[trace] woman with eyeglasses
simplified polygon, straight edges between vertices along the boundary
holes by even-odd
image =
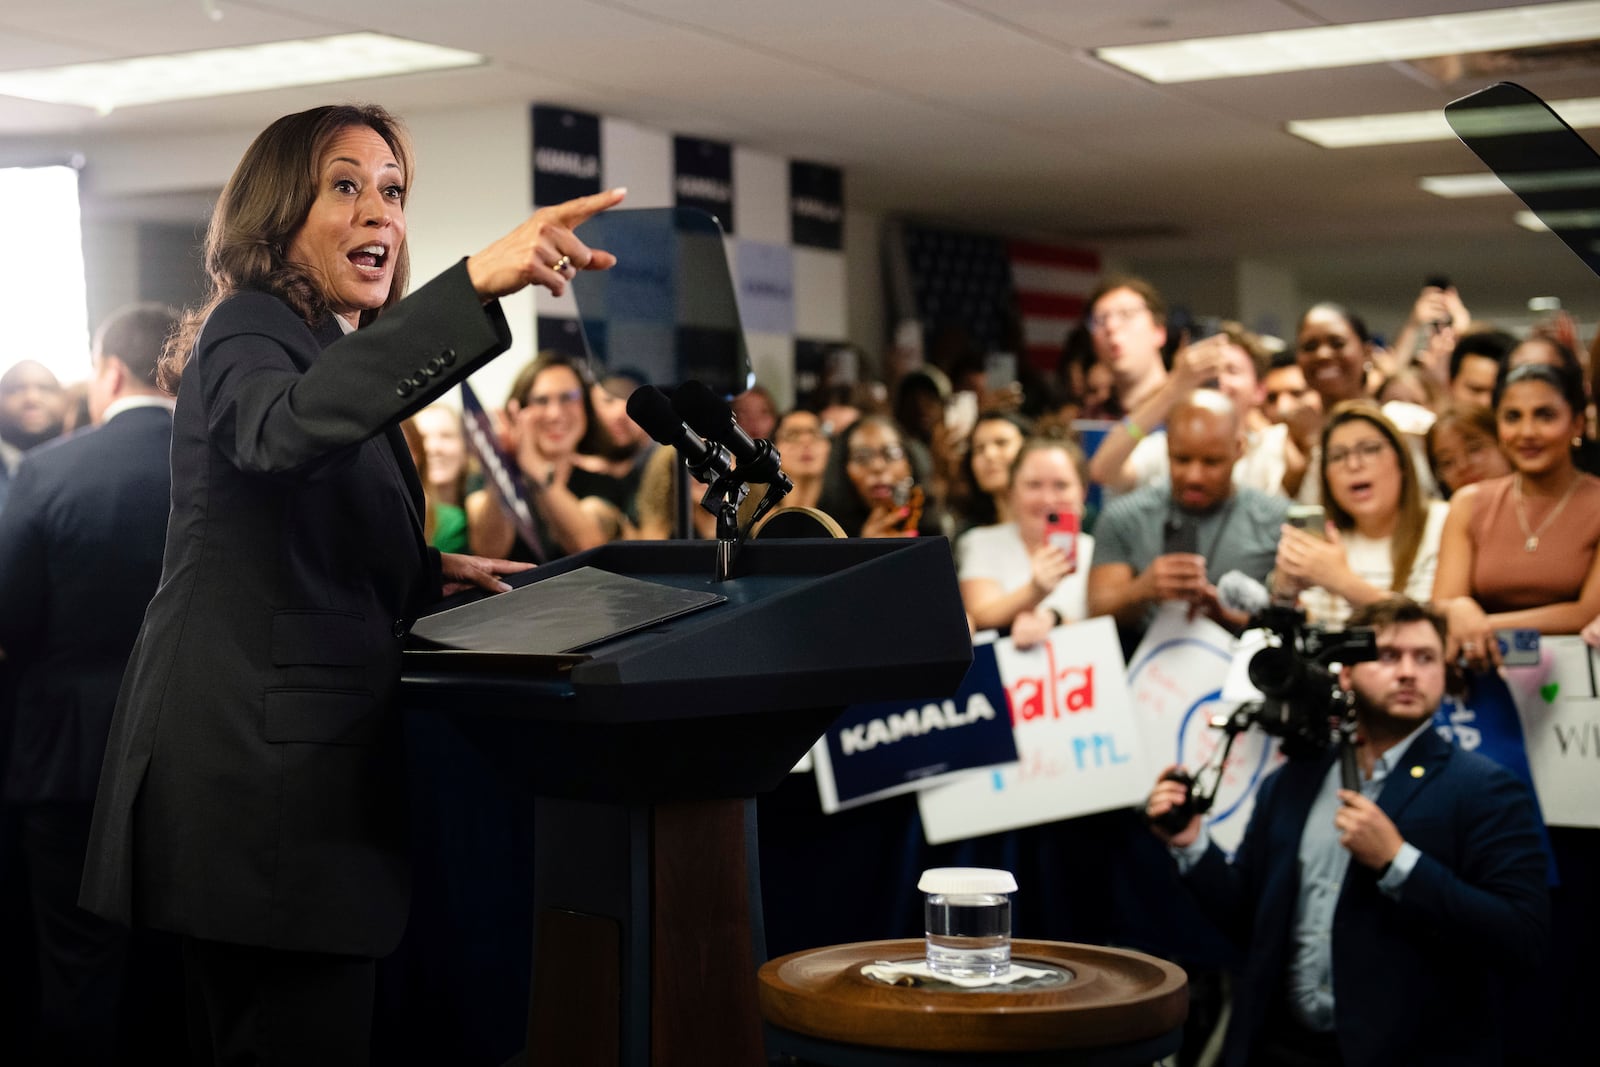
[[[1453,405],[1443,410],[1425,437],[1427,457],[1437,483],[1447,498],[1468,484],[1512,474],[1510,462],[1499,447],[1494,412],[1486,407]]]
[[[1320,438],[1320,477],[1327,520],[1322,529],[1304,530],[1288,524],[1282,528],[1273,580],[1275,593],[1297,596],[1310,622],[1341,628],[1353,609],[1397,593],[1426,602],[1432,594],[1442,529],[1449,507],[1442,502],[1424,500],[1410,454],[1398,429],[1368,400],[1340,402],[1331,412]]]
[[[468,498],[468,525],[474,553],[543,563],[601,545],[623,536],[629,495],[624,481],[576,465],[578,454],[603,455],[611,444],[592,406],[592,380],[585,365],[560,353],[544,352],[523,368],[511,386],[504,412],[509,443],[534,522],[537,545],[527,543],[493,489],[487,486]]]
[[[773,442],[781,454],[783,468],[793,481],[793,490],[783,499],[786,506],[818,508],[831,449],[830,440],[825,432],[819,414],[803,409],[795,409],[780,417],[774,431]]]
[[[1087,483],[1086,460],[1079,446],[1066,438],[1034,437],[1021,443],[1008,471],[1009,521],[975,528],[962,535],[956,546],[962,600],[975,629],[1009,629],[1015,646],[1024,650],[1040,643],[1054,627],[1087,617],[1087,576],[1092,565],[1093,538],[1080,533],[1063,540],[1051,536],[1052,521],[1065,515],[1081,521]]]
[[[1447,654],[1478,668],[1499,664],[1497,629],[1533,628],[1548,634],[1578,634],[1600,611],[1600,479],[1578,470],[1573,458],[1576,445],[1585,439],[1585,398],[1582,378],[1565,367],[1530,363],[1510,371],[1496,390],[1495,411],[1499,441],[1513,468],[1511,475],[1466,486],[1453,496],[1444,532],[1433,600],[1446,611],[1450,629]]]
[[[915,469],[914,459],[896,425],[884,416],[866,416],[854,422],[835,443],[820,505],[850,536],[873,537],[899,537],[943,534],[938,503],[924,491],[926,473]]]

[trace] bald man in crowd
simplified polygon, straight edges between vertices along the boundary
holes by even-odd
[[[1236,570],[1263,584],[1273,566],[1280,527],[1285,520],[1287,501],[1251,489],[1234,487],[1231,471],[1246,447],[1243,414],[1220,392],[1201,388],[1173,408],[1166,421],[1170,484],[1139,488],[1108,505],[1095,528],[1095,557],[1088,581],[1089,614],[1114,616],[1127,650],[1135,648],[1158,605],[1170,601],[1187,602],[1192,614],[1203,614],[1237,631],[1248,619],[1220,603],[1216,587],[1223,574]]]
[[[65,407],[64,392],[55,375],[41,363],[23,359],[0,376],[0,508],[4,508],[12,477],[21,461],[22,453],[61,434]]]

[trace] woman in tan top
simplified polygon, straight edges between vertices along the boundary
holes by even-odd
[[[1577,470],[1572,457],[1574,442],[1584,435],[1586,402],[1581,380],[1565,368],[1529,364],[1508,373],[1496,397],[1495,410],[1500,444],[1513,465],[1513,474],[1463,487],[1452,499],[1442,539],[1433,599],[1446,611],[1450,628],[1449,656],[1460,653],[1472,667],[1498,663],[1496,629],[1533,628],[1549,634],[1575,634],[1600,612],[1600,573],[1596,549],[1600,542],[1600,480]]]

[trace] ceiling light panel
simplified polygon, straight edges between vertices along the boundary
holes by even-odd
[[[1399,19],[1095,49],[1098,58],[1160,84],[1286,73],[1556,44],[1600,37],[1600,0],[1546,4],[1425,17]]]
[[[0,72],[0,95],[91,108],[103,114],[125,107],[472,66],[486,62],[483,55],[372,33],[353,34],[46,68]]]
[[[1339,148],[1454,140],[1456,136],[1441,109],[1434,110],[1311,120],[1293,120],[1286,125],[1289,132],[1326,148]],[[1549,107],[1574,128],[1600,127],[1600,98],[1577,98],[1550,102]],[[1502,123],[1496,133],[1532,132],[1533,127]]]

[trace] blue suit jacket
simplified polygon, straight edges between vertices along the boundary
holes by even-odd
[[[162,407],[137,407],[119,413],[101,428],[80,432],[30,451],[18,470],[8,506],[0,514],[0,640],[18,674],[11,749],[5,773],[5,798],[15,802],[89,802],[93,799],[118,686],[160,572],[170,497],[171,412]]]
[[[1346,1065],[1500,1064],[1500,1007],[1493,998],[1492,976],[1536,965],[1550,936],[1546,861],[1533,802],[1520,782],[1486,758],[1456,749],[1429,730],[1417,737],[1376,801],[1422,857],[1394,901],[1377,889],[1378,874],[1352,861],[1336,906],[1332,940],[1336,1029]],[[1264,782],[1244,839],[1231,865],[1214,845],[1184,879],[1206,909],[1242,945],[1246,961],[1237,985],[1224,1062],[1242,1067],[1274,1004],[1283,1000],[1299,884],[1298,853],[1302,828],[1333,758],[1291,761]]]

